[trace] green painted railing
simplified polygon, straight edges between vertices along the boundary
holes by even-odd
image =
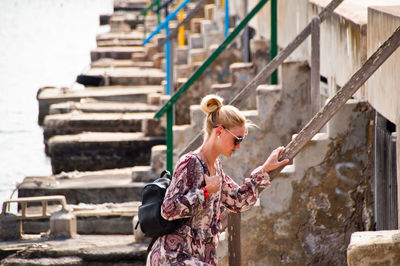
[[[271,61],[276,57],[278,49],[277,40],[277,0],[271,0],[271,36],[270,55],[270,59]],[[278,84],[278,74],[277,70],[272,73],[270,80],[270,84]]]

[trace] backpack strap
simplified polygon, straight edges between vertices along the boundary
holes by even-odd
[[[203,161],[197,154],[193,153],[199,161],[201,164],[203,168],[204,174],[210,175],[210,173],[207,166]]]

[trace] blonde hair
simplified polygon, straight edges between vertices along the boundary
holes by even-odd
[[[221,125],[227,129],[231,128],[235,126],[243,126],[248,123],[247,127],[253,125],[252,121],[247,121],[245,117],[240,110],[235,107],[231,105],[222,105],[223,100],[220,96],[214,95],[208,95],[203,98],[200,105],[202,110],[207,116],[204,123],[204,130],[208,137],[210,136],[214,127]]]

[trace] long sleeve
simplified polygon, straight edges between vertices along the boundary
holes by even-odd
[[[204,193],[200,186],[203,179],[203,174],[201,166],[197,159],[194,155],[188,154],[180,159],[175,168],[174,175],[171,184],[167,190],[161,210],[161,215],[167,220],[173,220],[183,218],[187,218],[195,215],[199,208],[205,202]]]
[[[258,196],[258,188],[265,188],[270,187],[270,179],[268,174],[264,172],[261,167],[258,167],[251,173],[250,178],[245,178],[244,183],[240,186],[233,181],[229,176],[222,172],[222,202],[225,207],[234,212],[242,212],[249,209],[256,203]]]

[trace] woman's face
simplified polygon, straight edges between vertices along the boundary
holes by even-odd
[[[222,128],[220,137],[220,141],[221,153],[225,156],[230,158],[235,151],[235,150],[240,148],[241,142],[245,136],[246,129],[245,125],[241,126],[235,126],[231,128],[227,129]]]

